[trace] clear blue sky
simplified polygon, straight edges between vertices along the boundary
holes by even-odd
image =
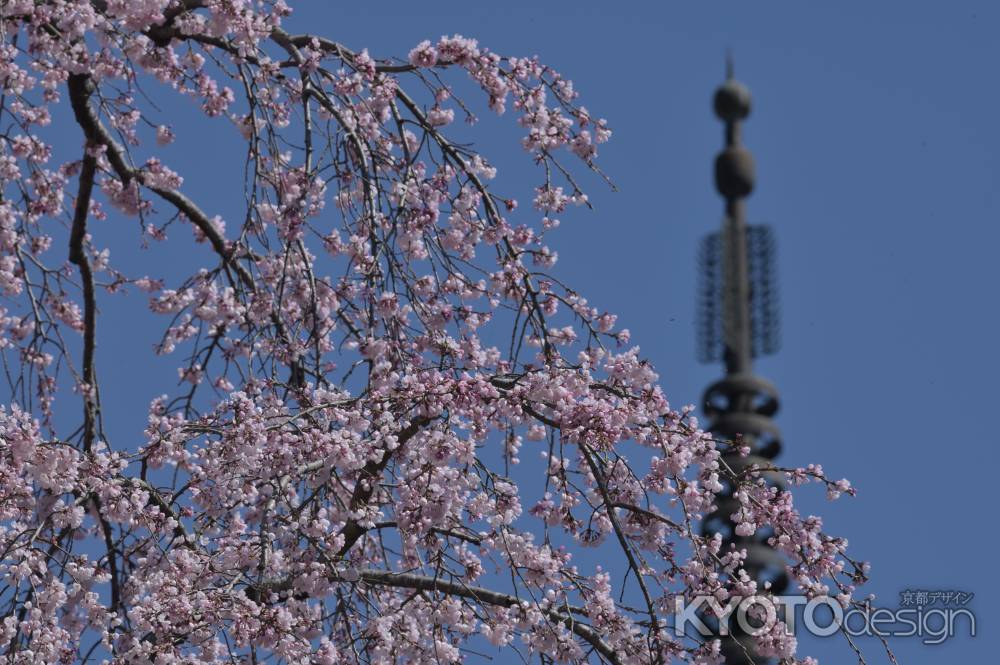
[[[743,137],[758,161],[758,189],[749,200],[750,221],[771,223],[778,234],[784,345],[779,354],[759,362],[759,372],[777,384],[784,403],[778,418],[787,442],[781,462],[792,466],[821,461],[832,475],[850,477],[860,496],[828,505],[819,491],[802,495],[804,510],[824,514],[828,530],[850,537],[853,555],[874,562],[871,589],[891,608],[903,589],[975,591],[980,635],[926,648],[915,637],[892,643],[901,663],[988,661],[1000,612],[986,603],[997,587],[992,549],[998,436],[994,428],[1000,370],[997,346],[1000,224],[1000,87],[998,83],[1000,6],[992,2],[587,2],[579,0],[483,2],[430,0],[418,3],[380,0],[366,3],[299,1],[289,30],[320,32],[378,57],[403,55],[421,39],[459,32],[505,55],[537,55],[575,81],[589,110],[608,119],[616,133],[600,159],[621,190],[613,194],[595,182],[589,191],[597,211],[569,214],[552,242],[562,257],[556,271],[599,307],[615,311],[659,372],[674,405],[698,402],[705,386],[720,375],[721,367],[699,365],[694,360],[695,256],[699,239],[720,224],[722,205],[712,186],[711,163],[722,142],[721,126],[710,110],[710,95],[722,79],[725,48],[735,54],[736,74],[753,91],[754,107]],[[480,144],[506,170],[497,184],[527,203],[534,178],[516,147],[517,128],[485,118],[481,130],[498,127],[505,138]],[[198,180],[189,171],[185,189],[209,208],[228,209],[240,195],[241,173]],[[146,351],[151,339],[136,341],[118,305],[108,304],[105,349]],[[143,378],[106,398],[133,406],[138,428],[155,386]],[[826,663],[854,661],[842,638],[810,641],[804,650]],[[168,163],[184,170],[186,160],[181,140]],[[861,640],[872,662],[881,662],[875,641]],[[113,256],[136,246],[131,234]]]

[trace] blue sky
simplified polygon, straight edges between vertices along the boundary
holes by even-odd
[[[616,130],[599,161],[620,188],[615,194],[594,179],[588,188],[596,211],[574,211],[551,239],[561,258],[555,272],[602,309],[613,310],[660,372],[663,385],[676,406],[699,402],[702,390],[721,375],[721,367],[696,364],[694,334],[696,251],[701,237],[719,226],[723,206],[712,185],[711,166],[722,143],[722,127],[710,110],[710,96],[723,77],[724,51],[733,50],[737,76],[753,91],[754,108],[743,135],[758,164],[758,188],[748,202],[750,222],[770,222],[778,236],[783,349],[757,366],[780,389],[786,466],[820,462],[834,477],[848,476],[859,489],[859,497],[828,504],[818,490],[800,495],[803,510],[823,514],[828,531],[849,537],[854,556],[873,562],[871,590],[890,608],[904,589],[973,591],[980,637],[958,637],[939,647],[923,646],[914,637],[892,643],[901,664],[985,658],[1000,614],[986,602],[996,585],[991,551],[997,435],[994,429],[1000,354],[994,341],[1000,318],[994,288],[1000,281],[996,250],[1000,243],[1000,131],[997,127],[1000,6],[986,2],[793,3],[512,1],[498,3],[452,1],[340,3],[297,1],[289,31],[315,31],[379,57],[403,56],[419,41],[459,32],[494,50],[509,55],[537,55],[575,81],[582,103]],[[108,299],[102,313],[100,354],[106,399],[119,413],[111,429],[137,442],[160,370],[173,377],[178,358],[157,359],[136,376],[134,363],[148,355],[155,328],[136,328],[128,312],[139,300]],[[167,161],[187,176],[184,189],[210,211],[236,214],[243,188],[238,135],[200,122],[203,134],[183,137],[167,151]],[[516,144],[519,131],[508,118],[496,121],[483,112],[478,145],[502,169],[497,188],[528,203],[537,177]],[[107,228],[94,233],[127,272],[157,261],[189,261],[190,257],[134,253],[136,235]],[[804,650],[826,662],[852,662],[843,639],[805,640]],[[861,640],[872,662],[880,662],[877,642]],[[213,150],[189,150],[210,140]]]
[[[733,49],[737,76],[752,89],[755,107],[743,134],[758,163],[758,188],[748,202],[750,221],[771,223],[778,235],[784,348],[758,364],[759,372],[775,382],[782,396],[783,464],[822,463],[832,475],[849,477],[859,488],[859,497],[828,504],[818,491],[800,496],[804,509],[822,514],[829,530],[849,537],[854,555],[873,562],[871,589],[887,607],[897,607],[902,589],[952,589],[976,592],[979,637],[957,637],[940,646],[922,646],[916,638],[896,639],[892,647],[903,664],[987,658],[999,613],[986,600],[996,588],[990,534],[997,437],[994,426],[1000,358],[995,341],[1000,316],[994,289],[1000,280],[996,249],[1000,244],[1000,132],[997,128],[1000,7],[988,2],[797,3],[793,2],[478,2],[300,3],[291,30],[319,30],[376,55],[402,55],[419,40],[459,32],[503,54],[536,54],[574,80],[586,107],[609,120],[616,133],[600,158],[621,191],[613,194],[595,183],[589,190],[597,211],[569,215],[552,242],[561,255],[557,271],[599,307],[614,311],[658,369],[674,404],[694,403],[722,368],[697,364],[694,355],[694,288],[696,243],[720,223],[722,204],[712,185],[711,166],[723,133],[710,108],[710,96],[722,78],[725,49]],[[805,650],[826,662],[853,662],[842,638],[805,641]],[[502,164],[523,165],[516,154],[488,139],[482,146]],[[861,639],[873,662],[879,662],[877,642]],[[506,172],[499,183],[534,182]]]

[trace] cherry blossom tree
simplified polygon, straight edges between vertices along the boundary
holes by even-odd
[[[7,663],[105,662],[124,663],[451,663],[501,648],[504,662],[708,663],[718,661],[719,643],[671,632],[674,599],[710,594],[720,599],[766,593],[743,569],[743,553],[700,529],[723,486],[736,490],[740,533],[768,529],[800,591],[849,601],[866,568],[845,555],[846,540],[824,534],[819,518],[802,516],[757,466],[733,469],[721,455],[741,442],[715,441],[686,410],[674,410],[614,314],[596,308],[552,274],[557,255],[547,243],[567,207],[588,204],[578,176],[593,171],[610,126],[578,103],[573,83],[534,58],[505,57],[459,35],[421,42],[403,59],[374,57],[319,34],[292,34],[282,27],[292,10],[284,0],[4,0],[0,8],[0,337],[5,382],[0,428],[0,650]],[[155,353],[176,356],[180,381],[154,390],[142,441],[114,441],[105,428],[116,406],[101,399],[101,303],[142,292],[135,314],[162,321]],[[242,215],[226,220],[185,192],[183,176],[164,162],[162,148],[181,133],[150,99],[155,95],[185,97],[217,131],[238,135],[245,146],[245,189]],[[487,157],[456,138],[476,111],[515,117],[528,168],[538,168],[532,208],[496,192],[504,184]],[[150,276],[117,268],[93,232],[107,217],[136,221],[135,246],[186,257],[193,242],[210,248],[213,259],[191,274]],[[797,662],[796,641],[777,629],[755,638],[757,652]],[[854,490],[813,467],[767,471],[825,485],[832,496]],[[78,140],[53,142],[45,133],[60,125]],[[586,547],[597,552],[605,567],[577,563]]]

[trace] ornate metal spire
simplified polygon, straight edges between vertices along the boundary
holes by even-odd
[[[777,350],[777,306],[773,277],[773,235],[768,227],[747,225],[745,200],[755,185],[754,159],[741,142],[742,124],[751,111],[750,91],[733,77],[732,59],[727,56],[727,79],[716,91],[713,102],[715,113],[725,124],[725,146],[715,160],[715,185],[725,200],[725,214],[721,231],[707,236],[701,249],[702,271],[700,329],[700,356],[704,361],[724,360],[726,376],[705,390],[702,409],[709,420],[709,429],[720,438],[731,440],[740,437],[751,452],[747,458],[727,453],[723,461],[737,471],[751,464],[765,465],[781,451],[781,435],[772,418],[780,406],[775,386],[752,373],[753,357]],[[783,559],[766,544],[771,534],[760,529],[752,536],[738,536],[730,516],[739,510],[739,502],[727,491],[720,495],[716,510],[705,519],[704,533],[721,533],[725,548],[747,549],[745,568],[760,584],[769,583],[771,591],[780,594],[789,584]],[[723,652],[727,665],[771,662],[754,654],[746,635],[731,625],[732,635],[723,639]],[[776,474],[766,480],[783,488],[783,479]]]

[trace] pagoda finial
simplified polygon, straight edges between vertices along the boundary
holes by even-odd
[[[776,294],[773,279],[773,235],[767,226],[747,224],[745,199],[752,193],[756,179],[753,158],[741,141],[741,125],[752,109],[749,89],[734,79],[732,55],[726,52],[726,79],[712,98],[714,111],[725,124],[725,144],[715,161],[715,185],[726,202],[722,228],[706,238],[701,251],[702,270],[700,331],[702,360],[723,360],[727,375],[707,388],[701,408],[709,421],[709,429],[722,440],[738,441],[750,454],[741,454],[735,446],[722,453],[725,466],[738,472],[752,465],[766,467],[782,448],[780,432],[772,419],[779,407],[778,394],[773,385],[753,373],[753,357],[776,350],[777,342]],[[717,495],[715,510],[706,517],[703,527],[705,534],[721,534],[724,549],[746,550],[743,567],[762,587],[780,595],[789,583],[783,558],[768,544],[769,533],[741,528],[731,517],[742,509],[731,487]],[[726,665],[760,665],[774,661],[756,654],[749,633],[732,630],[721,642]],[[763,474],[769,484],[783,489],[785,480],[776,474]]]

